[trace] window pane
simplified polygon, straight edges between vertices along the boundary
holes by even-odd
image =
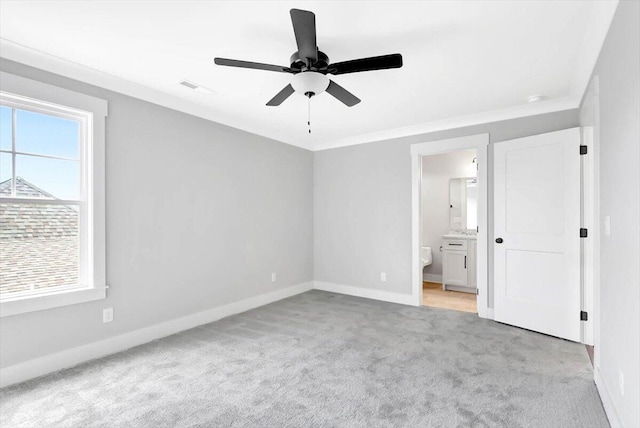
[[[10,182],[5,183],[5,181],[10,180],[12,176],[11,166],[12,166],[11,158],[12,158],[11,154],[5,153],[0,153],[0,194],[5,195],[4,189],[8,184],[10,187]]]
[[[54,287],[77,285],[79,276],[79,247],[78,206],[70,206],[42,204],[0,203],[0,276],[0,296],[16,292],[33,291]]]
[[[79,185],[80,181],[79,162],[46,158],[24,155],[16,155],[16,196],[36,198],[48,198],[72,200],[77,200],[79,197]]]
[[[7,150],[11,150],[12,146],[11,132],[12,122],[12,117],[11,108],[4,106],[0,106],[0,149]]]
[[[48,115],[16,109],[16,151],[55,156],[75,159],[79,159],[79,122]]]

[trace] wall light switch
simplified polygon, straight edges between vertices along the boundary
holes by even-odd
[[[604,235],[607,236],[611,236],[611,221],[610,216],[605,216],[604,219]]]
[[[274,282],[276,281],[277,276],[275,272],[274,271],[271,275],[271,281]]]
[[[382,272],[380,278],[382,282],[386,282],[387,278],[387,277],[386,273]]]
[[[105,323],[112,322],[114,318],[113,312],[113,308],[105,308],[107,309],[103,309],[103,323]]]

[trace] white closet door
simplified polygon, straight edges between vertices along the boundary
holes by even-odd
[[[580,181],[579,128],[566,130],[497,143],[494,148],[494,211],[495,225],[494,263],[495,273],[494,316],[497,321],[575,341],[580,341]]]

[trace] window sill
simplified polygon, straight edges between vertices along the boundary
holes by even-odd
[[[76,289],[72,289],[49,294],[29,296],[11,300],[0,301],[0,317],[5,317],[37,311],[76,304],[102,299],[106,298],[106,292],[107,286],[99,287]]]

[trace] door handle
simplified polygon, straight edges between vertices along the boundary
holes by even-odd
[[[498,238],[494,241],[499,244],[503,243],[503,239],[499,237],[500,238]]]
[[[464,267],[466,270],[467,266],[467,257],[465,254],[464,259]]]

